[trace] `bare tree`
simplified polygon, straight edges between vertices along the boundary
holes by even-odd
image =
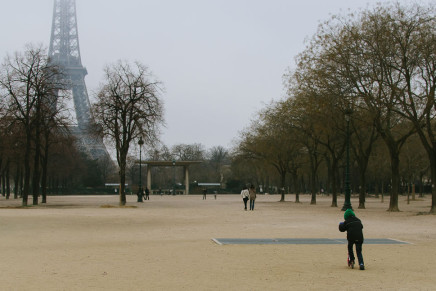
[[[220,146],[215,146],[210,149],[209,154],[209,160],[218,180],[221,184],[222,183],[224,179],[223,169],[222,167],[227,160],[229,155],[227,150],[224,147]]]
[[[388,23],[388,28],[391,33],[388,38],[383,39],[391,48],[388,57],[384,58],[384,65],[392,69],[395,82],[387,79],[384,84],[392,90],[392,94],[399,106],[393,108],[397,113],[411,122],[416,130],[427,153],[431,171],[432,184],[436,184],[436,133],[434,124],[436,116],[436,104],[435,100],[436,84],[436,9],[434,5],[426,7],[415,4],[409,7],[404,7],[397,5],[381,11],[381,16],[385,19],[396,19]],[[436,187],[432,187],[432,198],[431,213],[436,213]]]
[[[163,122],[163,103],[159,97],[161,90],[160,83],[153,79],[147,67],[137,61],[133,64],[123,61],[119,61],[115,64],[105,67],[105,80],[99,91],[97,98],[97,102],[94,106],[93,110],[97,124],[101,126],[104,136],[115,144],[117,162],[119,167],[120,193],[120,205],[126,205],[125,180],[126,182],[126,163],[130,145],[133,141],[142,137],[146,143],[152,143],[156,141],[159,131],[159,127]]]
[[[173,159],[184,161],[197,161],[204,160],[205,156],[205,150],[203,145],[201,144],[196,143],[192,144],[179,144],[175,145],[171,148],[171,152],[173,157]]]

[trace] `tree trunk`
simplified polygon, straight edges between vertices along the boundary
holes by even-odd
[[[6,164],[6,174],[5,172],[6,180],[6,199],[10,199],[8,198],[11,197],[11,181],[9,173],[10,169],[10,162],[8,158],[8,162]]]
[[[436,184],[436,161],[432,161],[430,164],[431,169],[432,183],[432,189],[431,187],[432,195],[432,201],[431,206],[430,213],[435,214],[436,214],[436,188],[434,185],[435,182]]]
[[[127,154],[120,153],[119,168],[119,173],[120,187],[119,185],[120,194],[119,192],[120,198],[119,205],[121,206],[125,206],[126,204],[125,182],[126,180],[126,160]]]
[[[420,173],[420,182],[419,180],[420,184],[419,183],[420,187],[420,191],[419,196],[421,199],[423,196],[423,179],[424,173]]]
[[[366,195],[366,179],[365,174],[366,170],[360,170],[360,187],[359,200],[359,204],[358,209],[365,209]]]
[[[120,183],[119,192],[120,190],[119,196],[120,194],[120,200],[119,205],[121,206],[125,206],[126,204],[125,184],[125,174],[123,170],[120,170]]]
[[[318,165],[319,165],[315,157],[311,154],[310,155],[310,162],[311,174],[309,178],[310,179],[311,195],[311,205],[316,205],[316,195],[317,191],[316,178]]]
[[[42,195],[42,202],[44,205],[47,201],[47,190],[48,170],[48,164],[49,152],[49,148],[48,135],[46,135],[45,140],[46,138],[44,149],[44,155],[42,161],[42,177],[41,181]]]
[[[316,205],[316,176],[315,178],[316,173],[312,172],[310,179],[311,189],[311,205]]]
[[[331,177],[331,186],[332,198],[332,202],[331,207],[336,207],[338,206],[337,201],[337,176],[336,178],[337,171],[336,173],[337,164],[338,164],[336,160],[334,160],[332,164]]]
[[[295,203],[300,203],[299,195],[300,193],[300,189],[298,179],[298,175],[296,173],[292,173],[292,178],[294,186],[295,196]]]
[[[22,206],[27,206],[28,201],[28,197],[30,186],[30,172],[31,172],[30,168],[30,164],[31,138],[30,134],[27,134],[26,146],[24,158],[24,175],[22,201]]]
[[[399,212],[398,202],[398,198],[400,179],[399,162],[399,158],[396,154],[391,152],[391,163],[392,179],[390,195],[390,202],[389,206],[388,211],[395,212]]]
[[[3,170],[0,174],[1,175],[0,179],[1,177],[0,181],[1,179],[1,185],[2,183],[1,188],[2,196],[5,196],[6,190],[6,180],[4,171]]]
[[[42,173],[41,186],[41,191],[42,199],[41,203],[45,204],[46,202],[47,204],[47,165],[43,165]]]
[[[1,171],[2,165],[2,160],[0,157],[0,185],[1,183],[0,188],[0,192],[1,190],[1,188],[3,184],[2,179],[2,175]],[[3,192],[2,193],[3,195]]]
[[[38,201],[40,184],[40,154],[41,156],[40,147],[40,125],[38,124],[36,125],[35,140],[35,147],[34,160],[34,164],[33,177],[32,184],[33,192],[32,190],[33,198],[33,205],[38,205]],[[37,114],[37,120],[39,120],[39,111]]]
[[[9,199],[10,197],[11,188],[10,187],[10,162],[8,158],[8,161],[6,165],[5,173],[6,185],[6,199]]]
[[[23,174],[23,170],[20,166],[20,172],[19,187],[19,197],[21,198],[23,197],[24,181]]]
[[[333,174],[332,173],[332,166],[330,165],[330,161],[327,157],[326,159],[327,171],[327,179],[325,193],[326,193],[328,197],[330,192],[331,192],[332,186],[332,180],[334,179],[331,177],[335,175]],[[336,198],[332,197],[332,205],[334,204],[333,201]],[[336,199],[337,201],[337,198]]]
[[[20,176],[21,178],[20,171],[20,167],[17,163],[16,168],[16,173],[14,179],[14,199],[18,199],[18,194],[19,182]]]

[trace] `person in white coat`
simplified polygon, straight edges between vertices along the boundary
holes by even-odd
[[[244,207],[245,207],[244,209],[246,212],[247,208],[247,202],[249,198],[249,191],[247,187],[245,186],[244,186],[241,192],[241,195],[244,203]]]

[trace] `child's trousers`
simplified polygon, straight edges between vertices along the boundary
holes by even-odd
[[[362,253],[362,243],[364,242],[358,242],[348,241],[348,253],[350,260],[354,261],[355,259],[353,250],[353,246],[355,243],[356,247],[356,252],[358,260],[359,265],[364,265],[364,263]]]

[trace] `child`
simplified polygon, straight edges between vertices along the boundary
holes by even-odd
[[[355,259],[353,251],[353,245],[356,244],[356,251],[360,268],[360,270],[365,270],[364,263],[362,253],[362,245],[364,240],[363,235],[363,226],[360,220],[356,217],[354,212],[350,209],[347,209],[344,214],[345,221],[339,224],[339,231],[343,232],[347,231],[348,249],[348,256],[349,260],[348,265],[353,268]]]

